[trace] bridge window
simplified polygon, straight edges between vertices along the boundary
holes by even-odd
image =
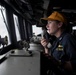
[[[42,28],[40,27],[35,26],[37,25],[32,25],[33,33],[36,35],[38,35],[42,33]]]
[[[13,15],[14,19],[15,29],[16,33],[17,41],[21,40],[20,34],[20,30],[19,25],[18,18],[14,13]]]
[[[4,7],[0,5],[0,37],[3,38],[6,36],[8,37],[8,45],[11,44],[10,38],[9,35],[9,31],[6,18],[6,14],[5,13],[6,11]],[[0,49],[2,46],[1,44]]]

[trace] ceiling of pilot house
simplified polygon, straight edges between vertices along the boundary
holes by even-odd
[[[33,24],[35,24],[39,22],[40,18],[44,16],[44,13],[47,8],[48,8],[49,0],[2,0],[0,2],[2,1],[3,4],[3,1],[5,5],[5,3],[9,5],[18,13],[25,18],[25,19]]]
[[[5,3],[9,5],[18,13],[22,16],[26,18],[25,19],[32,23],[33,24],[40,24],[40,18],[47,16],[48,16],[52,13],[51,12],[56,10],[61,12],[65,13],[65,14],[69,20],[70,21],[75,21],[76,23],[75,19],[76,21],[76,5],[75,0],[0,0],[0,2],[4,3],[2,2],[4,2],[5,5]]]

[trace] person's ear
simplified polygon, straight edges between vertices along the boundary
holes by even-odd
[[[63,24],[63,22],[59,22],[58,27],[59,28],[61,28]]]

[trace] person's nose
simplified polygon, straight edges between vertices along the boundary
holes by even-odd
[[[47,28],[50,26],[47,24],[46,27]]]

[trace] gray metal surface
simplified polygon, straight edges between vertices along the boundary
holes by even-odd
[[[30,48],[27,49],[29,50],[33,50],[42,51],[44,49],[41,44],[31,43],[30,44]]]
[[[19,57],[21,56],[17,57],[13,56],[9,56],[8,59],[7,59],[2,63],[0,65],[0,75],[40,75],[40,53],[37,51],[33,51],[33,56],[31,57]],[[21,52],[21,54],[22,54],[22,53]]]

